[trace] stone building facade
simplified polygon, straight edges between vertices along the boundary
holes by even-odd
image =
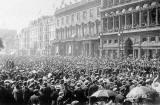
[[[101,6],[100,0],[79,0],[81,1],[73,2],[69,2],[69,4],[64,1],[61,5],[62,6],[55,11],[56,25],[56,40],[53,41],[53,43],[55,50],[55,55],[68,56],[88,56],[95,57],[99,56],[99,43],[100,39],[99,38],[99,34],[101,31],[101,24],[100,19],[101,21],[100,14],[100,4]],[[69,1],[67,0],[66,0],[67,2]]]
[[[42,16],[42,17],[38,19],[31,22],[30,22],[29,26],[21,30],[21,32],[19,34],[19,51],[20,49],[22,53],[20,54],[23,56],[50,56],[52,51],[52,47],[51,42],[55,37],[55,21],[53,16]]]
[[[101,5],[101,9],[102,27],[103,33],[101,37],[101,46],[102,52],[101,50],[102,56],[104,56],[114,58],[123,57],[131,55],[135,58],[139,58],[144,57],[153,58],[157,56],[159,56],[160,52],[160,1],[158,0],[102,0]]]

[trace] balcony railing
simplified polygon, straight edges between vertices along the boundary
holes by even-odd
[[[156,25],[158,24],[148,24],[150,25],[145,24],[141,24],[141,26],[137,24],[136,26],[136,24],[132,27],[131,23],[130,25],[126,25],[124,28],[124,30],[130,31],[133,30],[138,30],[151,27],[154,28],[155,26],[155,28],[159,26],[160,26],[160,24]],[[119,28],[120,27],[116,27],[113,29],[109,29],[104,31],[104,33],[111,33],[118,32]],[[122,29],[122,28],[121,27],[121,29]]]
[[[107,5],[106,1],[108,0],[106,0],[104,4],[106,5],[103,5],[101,9],[102,9],[102,12],[104,8],[104,10],[107,9],[113,9],[115,7],[116,8],[120,6],[129,5],[131,4],[141,2],[146,0],[120,0],[120,2],[113,2],[115,3],[110,5],[110,4]]]

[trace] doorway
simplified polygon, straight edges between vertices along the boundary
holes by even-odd
[[[125,56],[127,57],[131,55],[133,55],[133,43],[131,39],[129,37],[125,42],[124,51],[125,49]]]

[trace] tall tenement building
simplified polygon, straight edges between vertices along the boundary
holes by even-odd
[[[101,27],[100,8],[101,5],[100,0],[76,0],[68,2],[68,0],[64,0],[59,8],[55,11],[56,25],[56,40],[53,41],[53,43],[55,50],[55,54],[65,56],[86,56],[95,57],[99,56],[99,49],[100,39],[99,35],[101,31]]]
[[[112,57],[110,58],[122,57],[131,55],[136,58],[146,57],[153,58],[160,55],[160,0],[102,0],[101,4],[102,6],[100,12],[101,10],[101,14],[103,29],[102,27],[103,32],[101,38],[101,45],[100,45],[103,50],[102,52],[102,56]]]

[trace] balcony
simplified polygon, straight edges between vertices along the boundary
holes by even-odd
[[[103,5],[100,11],[103,12],[104,11],[113,9],[118,8],[120,7],[129,5],[139,3],[145,1],[147,0],[120,0],[120,2],[119,3],[115,2],[114,4],[108,5],[110,4],[106,5],[105,5],[107,0],[106,0]],[[113,0],[115,1],[117,0]]]
[[[138,32],[149,31],[160,30],[160,24],[156,25],[157,24],[150,24],[148,27],[146,24],[141,26],[139,25],[135,25],[133,28],[132,25],[126,25],[123,31],[123,33],[127,33]],[[114,28],[116,29],[109,29],[105,31],[104,30],[104,35],[107,35],[118,34],[118,31],[116,31],[120,29],[118,28]]]

